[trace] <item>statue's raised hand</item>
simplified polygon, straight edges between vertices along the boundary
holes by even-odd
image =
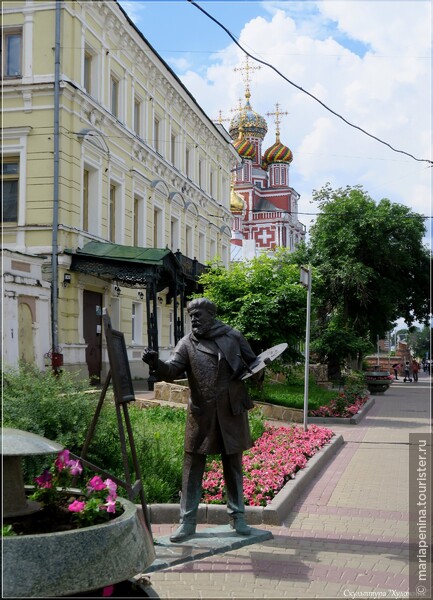
[[[156,369],[157,364],[158,360],[158,352],[155,351],[148,347],[146,347],[143,351],[142,358],[143,362],[147,363],[151,368]]]

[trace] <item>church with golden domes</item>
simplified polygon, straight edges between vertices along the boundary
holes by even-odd
[[[233,215],[231,260],[236,261],[252,258],[265,251],[272,251],[279,247],[284,247],[293,250],[305,238],[306,228],[298,219],[298,207],[299,195],[290,185],[290,167],[293,160],[292,150],[281,142],[279,129],[280,117],[285,113],[281,112],[277,103],[275,112],[266,115],[275,116],[276,132],[275,143],[262,152],[262,144],[269,127],[265,119],[251,108],[249,87],[247,84],[245,94],[245,106],[241,106],[231,121],[229,127],[229,133],[233,140],[233,144],[242,159],[242,165],[235,170],[232,182],[230,207]]]

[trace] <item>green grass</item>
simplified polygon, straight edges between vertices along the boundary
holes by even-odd
[[[304,385],[287,383],[271,382],[269,381],[264,383],[262,389],[252,388],[250,392],[254,401],[265,402],[285,407],[303,409],[304,405]],[[309,381],[308,404],[309,409],[313,410],[325,405],[338,395],[337,390],[328,390],[317,385],[314,381]]]

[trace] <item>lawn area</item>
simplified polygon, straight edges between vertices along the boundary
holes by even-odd
[[[364,375],[360,372],[354,372],[345,377],[345,385],[329,389],[318,385],[314,379],[310,377],[308,389],[308,407],[310,416],[346,417],[355,414],[367,400],[368,392],[365,382]],[[250,384],[250,394],[254,401],[272,404],[288,408],[304,409],[304,382],[301,370],[297,367],[287,371],[284,381],[278,381],[272,373],[267,375],[261,387]]]
[[[268,381],[263,384],[263,388],[260,390],[256,388],[251,388],[250,392],[253,400],[264,402],[286,407],[303,409],[304,405],[304,388],[303,381],[301,384],[291,383],[284,383]],[[321,406],[326,405],[338,395],[338,390],[330,390],[319,386],[313,381],[309,382],[308,400],[309,410],[317,409]]]

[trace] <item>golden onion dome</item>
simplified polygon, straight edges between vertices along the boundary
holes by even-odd
[[[235,191],[233,185],[231,186],[230,203],[230,208],[231,212],[237,213],[242,212],[245,206],[245,204],[244,200],[240,194]]]

